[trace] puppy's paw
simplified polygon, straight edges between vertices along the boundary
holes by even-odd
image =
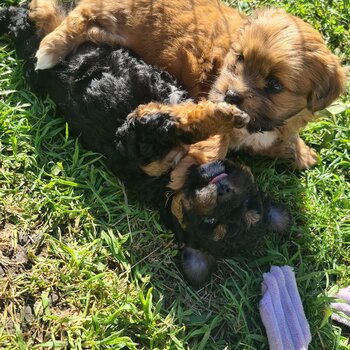
[[[218,112],[224,116],[225,118],[225,122],[229,121],[232,123],[232,127],[239,128],[241,128],[245,126],[249,123],[250,119],[249,115],[238,108],[235,105],[229,104],[225,102],[221,102],[216,104],[216,112]]]
[[[295,159],[297,169],[302,170],[308,169],[316,165],[318,161],[318,157],[316,151],[313,149],[309,147],[304,144],[302,147],[300,147],[296,150]]]
[[[40,47],[35,56],[37,60],[36,66],[36,70],[43,70],[51,68],[55,66],[60,60],[55,53],[50,53],[49,50],[44,47]]]

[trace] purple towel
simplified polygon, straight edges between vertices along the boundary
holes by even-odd
[[[347,287],[342,289],[341,289],[336,296],[339,300],[339,302],[331,303],[331,307],[334,311],[332,314],[332,319],[345,325],[349,327],[350,327],[350,286]]]
[[[264,280],[262,284],[262,290],[263,296],[259,308],[261,317],[266,330],[270,347],[270,350],[300,350],[307,349],[308,345],[311,341],[311,337],[309,325],[304,313],[302,304],[297,287],[294,273],[291,267],[287,266],[280,267],[272,266],[270,272],[263,274]]]

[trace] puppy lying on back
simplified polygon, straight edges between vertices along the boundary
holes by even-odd
[[[224,103],[203,102],[194,104],[185,91],[181,90],[169,74],[155,69],[136,58],[124,49],[113,49],[86,43],[54,69],[36,72],[34,56],[40,40],[32,25],[28,23],[26,8],[12,8],[0,10],[0,30],[9,30],[18,54],[24,61],[24,73],[29,84],[36,90],[44,93],[48,92],[71,127],[85,147],[104,154],[108,167],[123,180],[127,188],[137,194],[140,200],[160,210],[162,222],[173,231],[181,249],[181,267],[186,278],[193,286],[201,286],[209,277],[215,265],[215,258],[232,256],[242,251],[248,251],[270,229],[281,233],[287,229],[289,217],[283,206],[272,203],[270,199],[258,190],[248,168],[225,159],[218,158],[210,162],[203,161],[214,156],[213,147],[220,148],[221,135],[236,127],[241,127],[249,121],[249,117],[234,106]],[[47,26],[53,23],[51,18]]]
[[[327,48],[319,33],[304,21],[281,10],[271,9],[256,10],[250,18],[216,0],[154,0],[81,0],[78,4],[56,29],[44,38],[37,53],[37,69],[44,69],[54,66],[78,45],[88,40],[112,45],[119,44],[131,49],[148,63],[165,69],[181,82],[195,100],[205,98],[215,102],[225,102],[236,105],[250,116],[251,120],[245,128],[231,130],[229,147],[281,159],[293,159],[298,169],[304,169],[317,164],[317,155],[300,138],[297,132],[313,118],[315,112],[325,108],[343,91],[345,84],[345,73],[338,60]],[[31,16],[40,27],[41,19],[50,14],[56,0],[31,0]]]

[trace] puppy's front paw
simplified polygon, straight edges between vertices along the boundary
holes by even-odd
[[[296,162],[296,166],[299,170],[303,170],[308,169],[316,165],[318,161],[318,158],[317,154],[315,150],[309,147],[304,144],[303,146],[296,150],[296,156],[295,160]]]
[[[221,113],[225,118],[225,122],[229,121],[232,123],[232,127],[239,128],[241,128],[245,126],[249,123],[250,119],[249,115],[236,107],[235,105],[229,104],[225,102],[221,102],[216,105],[216,108],[217,112]]]

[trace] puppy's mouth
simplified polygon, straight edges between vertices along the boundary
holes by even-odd
[[[261,115],[255,117],[251,117],[250,121],[247,125],[246,127],[247,131],[251,134],[256,133],[260,133],[272,131],[279,127],[283,126],[286,122],[283,120],[273,120],[268,117],[265,115],[261,114]]]
[[[295,115],[299,111],[292,111],[284,115],[275,118],[271,118],[271,115],[263,109],[255,110],[251,110],[251,108],[246,108],[244,101],[248,98],[247,97],[237,93],[233,95],[233,91],[228,90],[231,91],[231,95],[227,95],[227,92],[222,91],[214,87],[209,95],[209,99],[214,102],[225,102],[229,104],[234,105],[241,110],[249,115],[250,121],[242,128],[247,130],[250,134],[267,132],[272,131],[279,127],[283,126],[285,124],[286,120]],[[230,98],[226,97],[229,96]]]
[[[272,131],[276,129],[285,125],[288,120],[302,111],[305,107],[301,107],[294,110],[288,111],[284,115],[279,115],[279,119],[273,119],[269,118],[267,114],[261,113],[254,116],[250,115],[250,120],[246,127],[249,133],[254,133]],[[244,108],[240,108],[244,111]]]
[[[213,179],[210,179],[209,184],[214,184],[220,181],[226,177],[228,176],[228,174],[224,172],[222,173],[217,175],[211,178]]]
[[[224,163],[220,161],[215,161],[210,163],[204,164],[200,166],[198,175],[200,176],[200,180],[196,183],[200,184],[200,187],[205,187],[212,184],[216,184],[228,176],[228,170]]]

